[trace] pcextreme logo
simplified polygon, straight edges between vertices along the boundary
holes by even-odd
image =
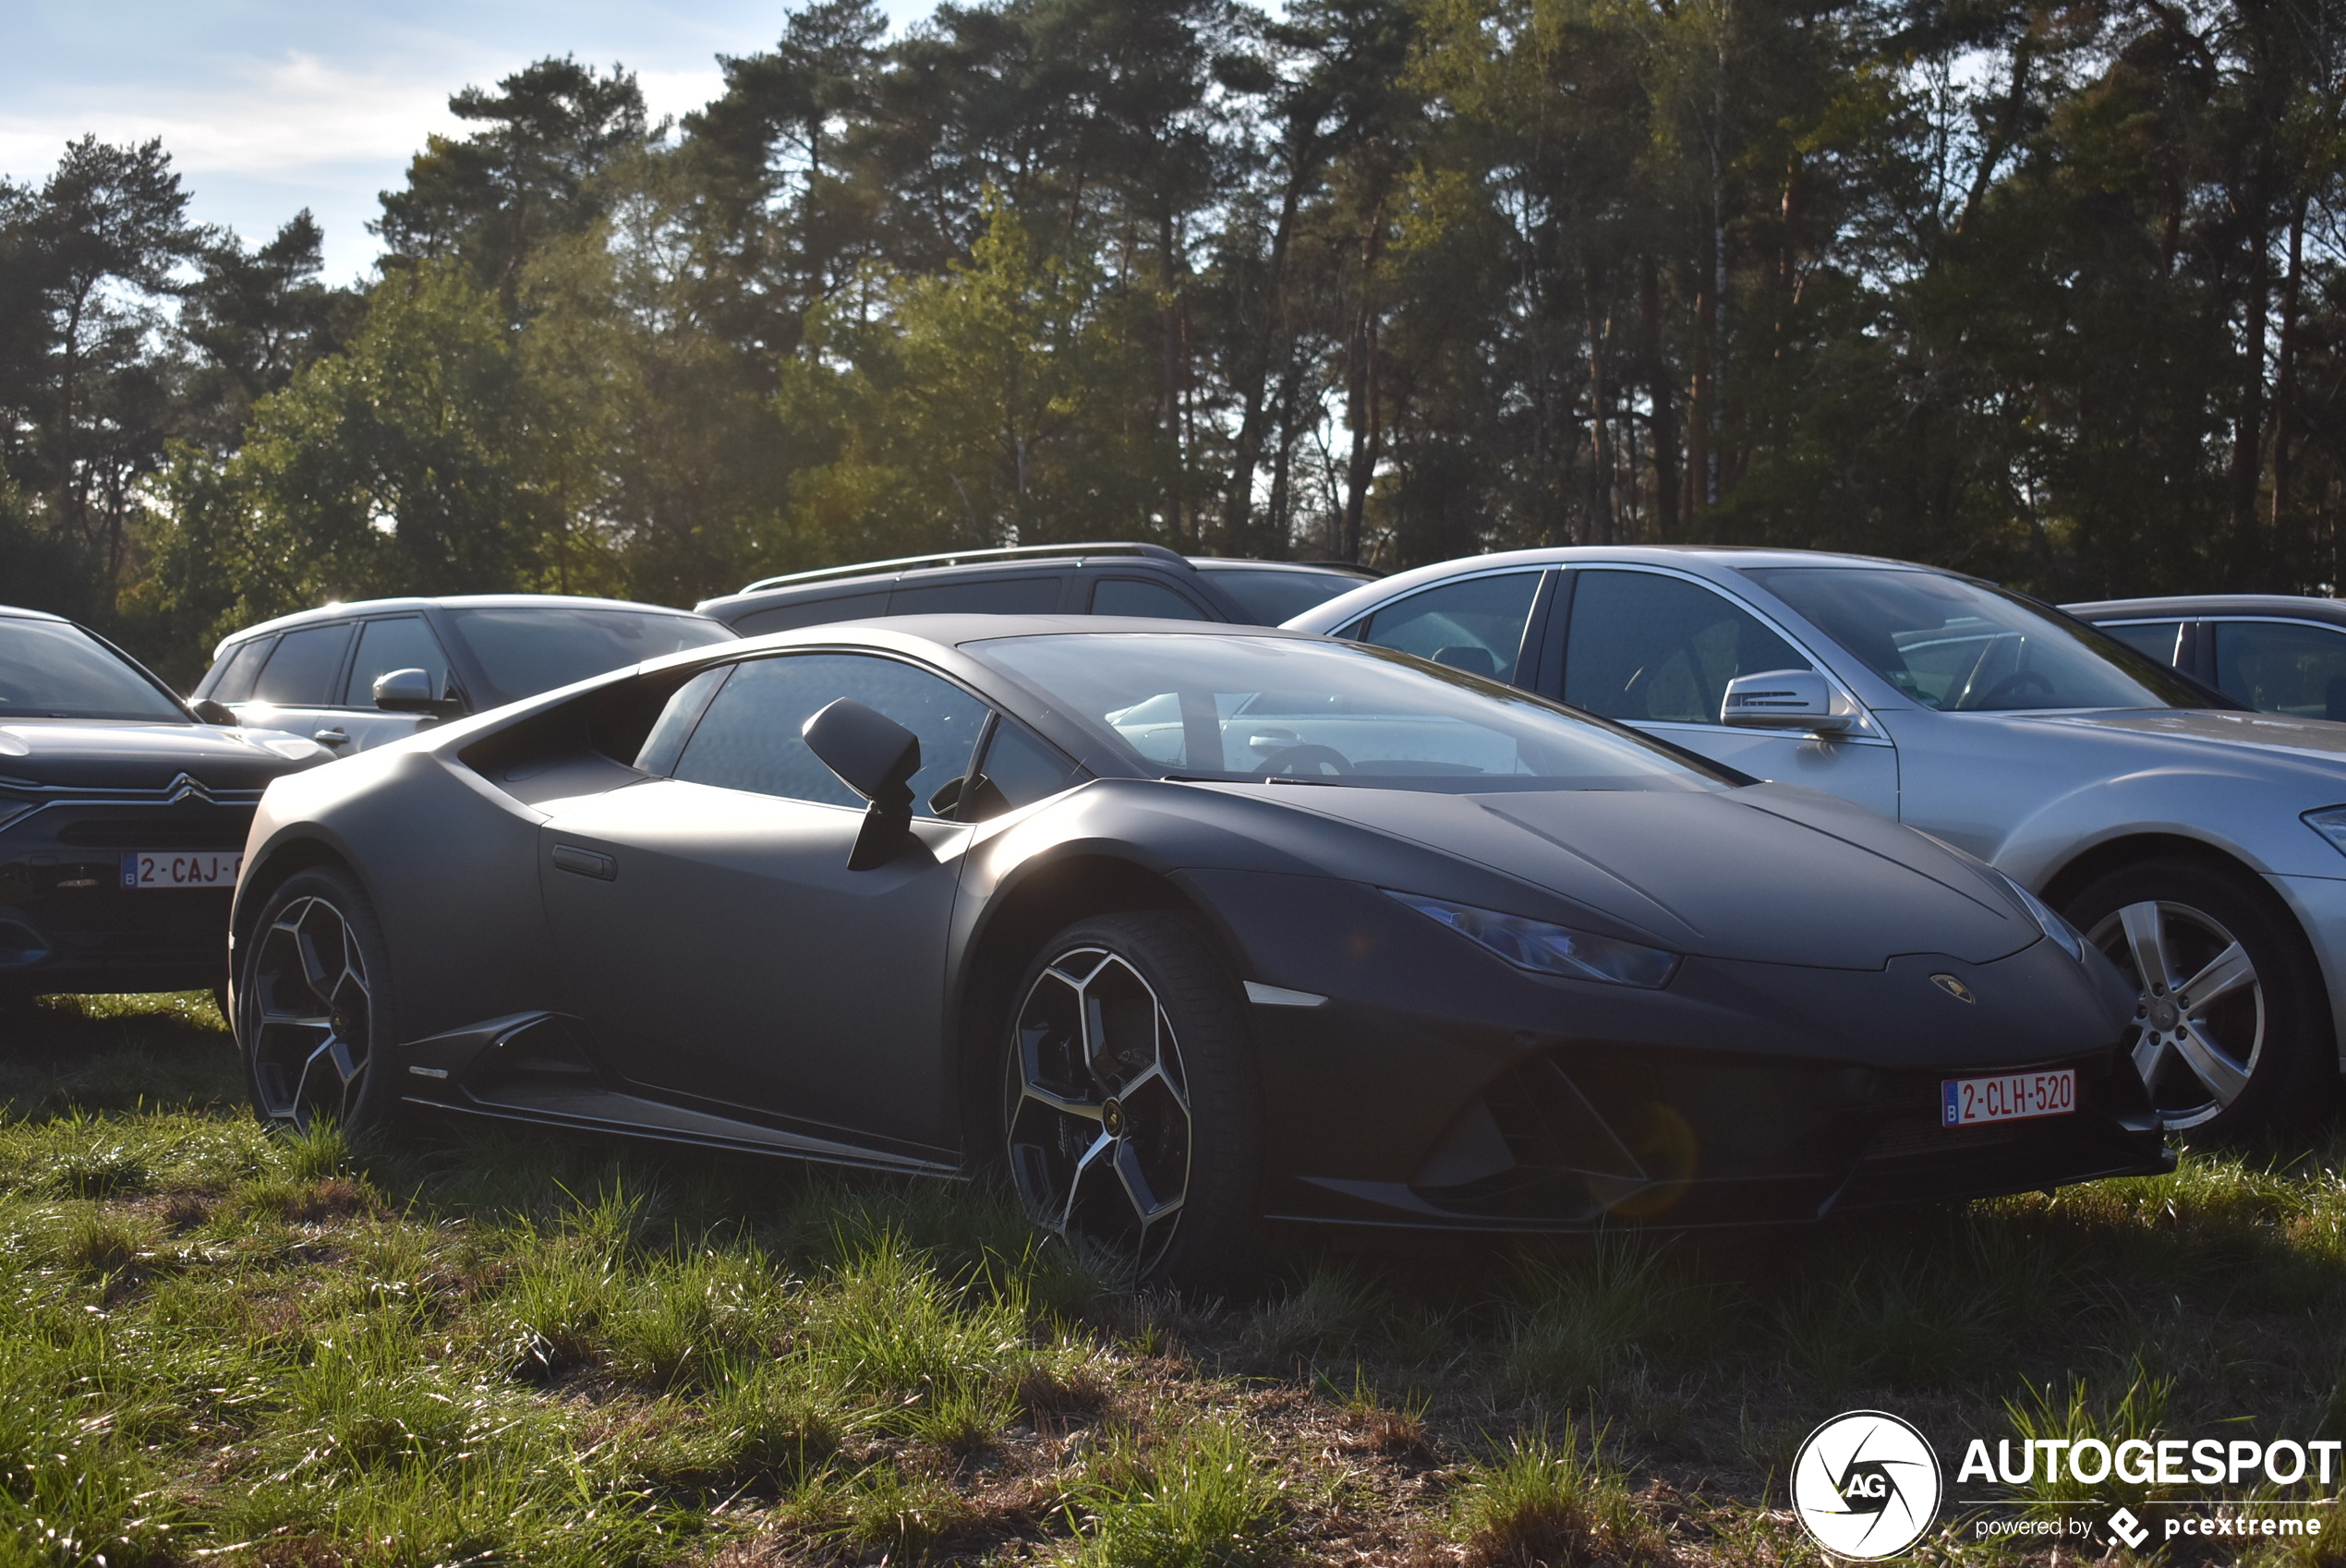
[[[1807,1438],[1796,1457],[1790,1486],[1792,1505],[1808,1533],[1828,1552],[1850,1560],[1873,1561],[1903,1553],[1929,1532],[1941,1506],[1943,1482],[1937,1456],[1918,1430],[1906,1421],[1882,1411],[1849,1411],[1824,1422]]]

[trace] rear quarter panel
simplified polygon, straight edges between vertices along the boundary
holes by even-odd
[[[235,914],[240,941],[257,921],[283,866],[320,850],[351,870],[375,908],[390,952],[397,1032],[410,1040],[503,1014],[554,1004],[536,866],[538,815],[449,756],[401,743],[277,781],[263,799],[248,846],[248,872]]]

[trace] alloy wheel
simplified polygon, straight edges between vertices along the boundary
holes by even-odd
[[[265,1116],[306,1128],[317,1118],[346,1124],[364,1089],[371,1045],[372,1005],[363,958],[345,914],[326,899],[312,896],[290,902],[259,935],[259,947],[238,1011],[249,1010],[254,1080]]]
[[[2263,984],[2247,950],[2219,921],[2189,905],[2159,899],[2125,904],[2104,917],[2088,934],[2090,940],[2135,980],[2140,992],[2129,1043],[2130,1055],[2160,1114],[2171,1127],[2186,1129],[2219,1116],[2244,1092],[2266,1047],[2267,1013]]]
[[[1062,953],[1045,967],[1019,1007],[1006,1084],[1009,1164],[1021,1196],[1038,1225],[1070,1241],[1104,1253],[1138,1280],[1148,1275],[1171,1243],[1189,1186],[1192,1129],[1186,1080],[1175,1031],[1154,990],[1131,964],[1106,947],[1083,947]]]

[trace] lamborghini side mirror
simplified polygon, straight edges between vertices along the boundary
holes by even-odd
[[[200,720],[208,725],[229,727],[238,726],[240,721],[235,712],[225,705],[210,698],[194,700],[189,706],[191,710]]]
[[[909,782],[921,766],[919,740],[913,731],[865,704],[842,697],[823,707],[804,724],[801,734],[811,752],[844,783],[869,802],[862,828],[847,862],[850,870],[873,869],[892,860],[909,839],[913,796]]]

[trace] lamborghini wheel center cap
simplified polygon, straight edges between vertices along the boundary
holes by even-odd
[[[1105,1102],[1102,1107],[1102,1120],[1105,1130],[1111,1136],[1121,1137],[1125,1131],[1125,1116],[1119,1101],[1112,1097]]]

